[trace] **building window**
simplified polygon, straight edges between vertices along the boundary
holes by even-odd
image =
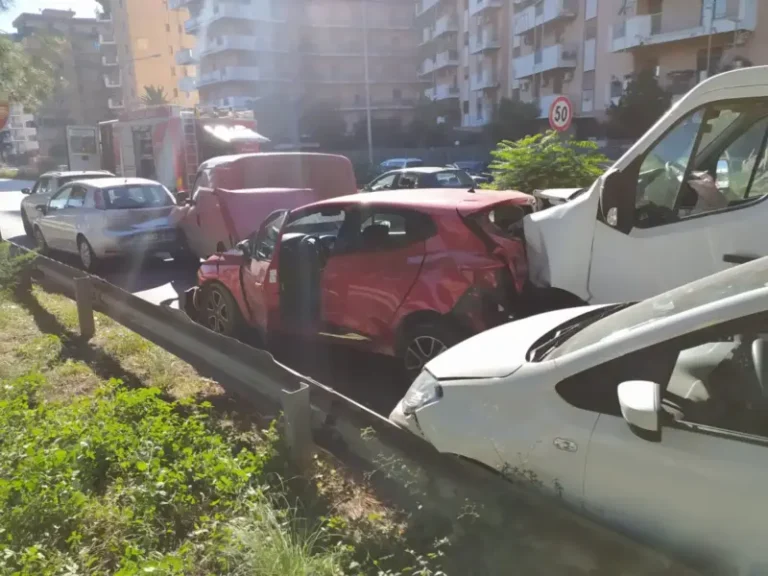
[[[174,88],[173,92],[174,96],[174,97],[178,97],[179,96],[178,89]]]
[[[171,46],[168,47],[169,53],[171,55],[173,55],[174,51],[173,52],[173,47]]]
[[[180,24],[178,24],[177,29],[179,34],[182,34],[182,25]]]
[[[176,76],[176,69],[175,67],[171,67],[171,76]]]
[[[483,103],[481,99],[477,97],[476,104],[476,117],[479,119],[483,117]]]
[[[401,89],[393,89],[393,99],[396,103],[397,102],[401,101],[402,97],[402,93]]]
[[[463,113],[465,114],[469,114],[469,101],[467,100],[465,101],[463,101]]]
[[[171,31],[170,24],[166,24],[166,26],[165,24],[166,32],[170,32]]]
[[[585,22],[585,38],[588,40],[596,38],[597,26],[597,19],[593,19]]]
[[[595,75],[594,71],[584,71],[582,78],[582,90],[590,90],[594,89],[595,83]]]

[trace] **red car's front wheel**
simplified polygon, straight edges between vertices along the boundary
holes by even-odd
[[[237,335],[242,322],[242,317],[236,301],[227,288],[217,283],[213,283],[203,286],[202,291],[201,321],[206,327],[213,331],[224,335],[233,337]]]

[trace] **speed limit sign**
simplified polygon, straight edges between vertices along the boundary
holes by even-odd
[[[562,132],[568,130],[571,125],[573,116],[573,107],[570,99],[564,96],[557,97],[550,107],[549,114],[549,122],[552,129]]]

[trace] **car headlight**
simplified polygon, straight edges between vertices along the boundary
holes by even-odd
[[[406,393],[402,401],[402,405],[403,413],[408,415],[414,414],[417,410],[442,398],[443,394],[442,388],[438,382],[430,372],[424,369],[414,381]]]

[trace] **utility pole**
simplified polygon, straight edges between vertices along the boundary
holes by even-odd
[[[373,152],[372,131],[371,108],[369,67],[368,25],[368,20],[367,16],[368,0],[361,0],[362,4],[363,36],[364,64],[365,86],[366,112],[367,134],[368,158],[370,164],[373,164]]]
[[[713,26],[716,8],[716,4],[717,0],[709,0],[708,4],[709,8],[709,12],[708,17],[709,17],[708,30],[706,74],[707,78],[709,78],[711,71],[711,62],[712,42]]]

